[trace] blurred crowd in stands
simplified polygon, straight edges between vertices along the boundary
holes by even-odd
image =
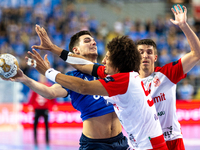
[[[157,65],[162,66],[167,63],[178,60],[182,55],[190,51],[190,48],[186,38],[179,28],[172,24],[169,19],[174,17],[172,13],[165,16],[157,16],[157,20],[147,20],[144,22],[139,19],[132,20],[129,16],[120,21],[113,22],[113,28],[110,28],[106,21],[99,22],[93,14],[89,14],[85,8],[80,9],[76,9],[75,5],[69,1],[55,0],[50,1],[44,0],[33,0],[22,7],[6,7],[0,6],[0,53],[10,53],[14,55],[18,58],[20,66],[24,73],[33,79],[38,80],[38,74],[36,70],[27,66],[24,58],[27,51],[31,51],[31,45],[38,45],[40,42],[35,30],[35,23],[45,28],[48,34],[54,43],[64,49],[68,50],[68,46],[71,35],[81,30],[89,30],[93,34],[97,44],[99,56],[98,62],[101,63],[101,60],[106,50],[106,43],[118,35],[129,35],[134,41],[145,38],[152,38],[157,44],[158,53],[159,55]],[[188,74],[187,81],[183,82],[184,80],[178,84],[177,99],[196,99],[200,99],[200,84],[199,80],[200,74],[200,62]],[[48,53],[48,58],[52,66],[56,69],[64,73],[72,69],[73,69],[58,57],[46,51],[40,51],[41,55]],[[188,15],[188,22],[198,36],[200,38],[200,28],[191,15]]]

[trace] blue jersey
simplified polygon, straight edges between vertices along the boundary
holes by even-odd
[[[71,100],[71,102],[74,108],[81,112],[81,117],[83,121],[90,118],[95,117],[101,116],[109,113],[114,112],[114,110],[113,105],[107,103],[107,102],[102,96],[96,95],[83,95],[70,90],[65,88],[68,92],[70,96]],[[69,75],[81,78],[88,81],[94,80],[98,79],[97,78],[87,74],[81,73],[80,71],[74,70],[76,71],[71,71],[65,74],[68,75]]]

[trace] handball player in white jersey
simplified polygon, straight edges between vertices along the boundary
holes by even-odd
[[[113,104],[117,115],[120,121],[123,126],[129,137],[130,142],[130,146],[134,149],[139,150],[145,150],[149,149],[158,150],[168,150],[167,146],[163,136],[161,127],[154,104],[152,99],[149,93],[146,89],[138,74],[139,69],[141,60],[141,56],[134,43],[131,39],[126,36],[117,37],[107,44],[108,52],[103,60],[104,66],[93,64],[81,65],[77,65],[77,69],[89,74],[100,77],[102,79],[91,81],[86,81],[82,79],[75,77],[62,74],[54,69],[49,67],[49,62],[46,56],[43,60],[37,51],[33,49],[33,53],[28,52],[31,57],[36,60],[37,63],[36,68],[40,73],[44,75],[49,79],[71,90],[82,94],[101,95],[106,96],[107,100]],[[65,50],[61,51],[57,49],[59,51],[58,55],[66,61],[68,54]]]
[[[186,77],[186,73],[190,71],[197,63],[200,59],[200,43],[198,38],[194,32],[191,29],[186,21],[187,8],[183,6],[184,12],[180,6],[179,5],[180,13],[176,7],[176,11],[172,10],[175,16],[175,20],[171,20],[172,24],[178,25],[185,35],[190,45],[191,51],[175,62],[167,64],[162,67],[155,67],[154,64],[157,60],[157,52],[156,45],[153,40],[149,39],[144,39],[137,42],[137,48],[141,54],[142,60],[140,67],[139,75],[142,80],[149,91],[156,107],[156,108],[163,132],[163,134],[167,144],[169,150],[185,150],[183,139],[181,132],[181,128],[176,114],[176,84],[182,79]]]

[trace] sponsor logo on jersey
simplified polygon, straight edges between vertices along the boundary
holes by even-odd
[[[172,134],[172,128],[173,130],[172,126],[168,127],[163,129],[164,133],[163,132],[164,138],[170,138],[170,137]],[[167,131],[166,132],[166,130],[167,130]]]
[[[104,77],[104,81],[107,83],[111,81],[112,81],[112,82],[116,80],[112,79],[114,78],[110,76],[105,78]]]
[[[154,86],[157,87],[159,86],[161,82],[157,76],[153,79]]]
[[[158,111],[158,116],[162,116],[165,115],[165,111],[160,111],[159,113]]]
[[[161,102],[165,100],[166,100],[165,95],[165,93],[160,93],[160,96],[153,97],[153,99],[154,103]]]
[[[138,143],[137,145],[136,140],[132,134],[129,134],[129,138],[131,142],[134,147],[138,147]]]

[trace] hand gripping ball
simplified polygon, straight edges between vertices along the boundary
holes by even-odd
[[[17,70],[19,67],[18,62],[15,56],[14,56],[10,54],[4,53],[6,54],[1,54],[0,57],[0,77],[4,79],[7,79],[13,77],[17,74]]]

